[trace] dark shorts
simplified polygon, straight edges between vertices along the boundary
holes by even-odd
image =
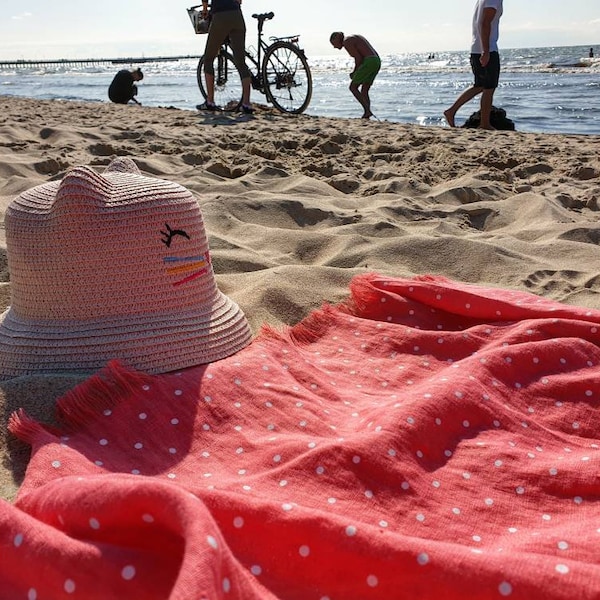
[[[500,62],[499,53],[495,51],[490,53],[490,59],[487,66],[485,68],[481,66],[480,61],[481,54],[471,54],[470,59],[472,69],[474,77],[474,86],[486,89],[494,89],[498,87],[500,71]]]

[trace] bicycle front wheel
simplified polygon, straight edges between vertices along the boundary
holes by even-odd
[[[241,77],[231,54],[222,49],[213,62],[215,82],[214,100],[216,104],[225,110],[235,111],[240,105],[242,100],[242,92]],[[200,91],[205,100],[207,96],[204,72],[204,57],[201,57],[197,67],[197,80]]]
[[[302,113],[309,105],[312,94],[312,78],[309,66],[302,50],[290,42],[280,41],[270,46],[265,55],[262,67],[262,75],[266,93],[268,100],[281,111],[296,114]]]

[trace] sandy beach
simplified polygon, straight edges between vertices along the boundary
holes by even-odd
[[[115,156],[130,156],[144,174],[175,181],[195,193],[202,208],[219,288],[242,307],[256,336],[262,325],[294,325],[324,303],[338,303],[347,297],[349,280],[358,273],[372,272],[401,277],[433,273],[464,282],[527,291],[568,304],[600,309],[600,161],[597,137],[467,130],[395,124],[384,122],[285,115],[259,105],[255,116],[217,115],[170,109],[0,97],[0,209],[3,214],[13,197],[35,185],[62,178],[71,167],[89,165],[101,172]],[[8,417],[19,406],[44,423],[53,423],[53,402],[82,379],[60,375],[24,377],[0,385],[0,496],[12,501],[24,476],[30,449],[5,432]],[[0,308],[10,305],[10,284],[3,227],[0,231]]]

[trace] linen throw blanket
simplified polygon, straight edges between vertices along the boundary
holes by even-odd
[[[59,431],[41,426],[21,413],[13,417],[10,430],[33,446],[32,459],[15,505],[0,503],[0,597],[10,599],[287,599],[291,600],[446,599],[591,599],[600,597],[600,312],[561,304],[524,293],[473,286],[427,276],[408,280],[366,275],[351,282],[351,300],[339,307],[326,306],[286,332],[264,330],[248,348],[220,362],[171,374],[150,377],[113,364],[64,396],[57,407],[64,425]]]

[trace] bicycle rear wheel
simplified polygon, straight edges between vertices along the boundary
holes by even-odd
[[[240,106],[242,99],[242,92],[241,77],[231,54],[221,49],[214,61],[215,90],[214,97],[215,103],[225,110],[235,110]],[[207,96],[204,74],[204,57],[201,57],[197,67],[197,82],[202,95],[206,100]]]
[[[280,41],[270,46],[265,55],[262,67],[262,73],[266,94],[269,101],[281,111],[296,114],[302,113],[309,105],[312,94],[312,79],[309,66],[302,50],[290,42]]]

